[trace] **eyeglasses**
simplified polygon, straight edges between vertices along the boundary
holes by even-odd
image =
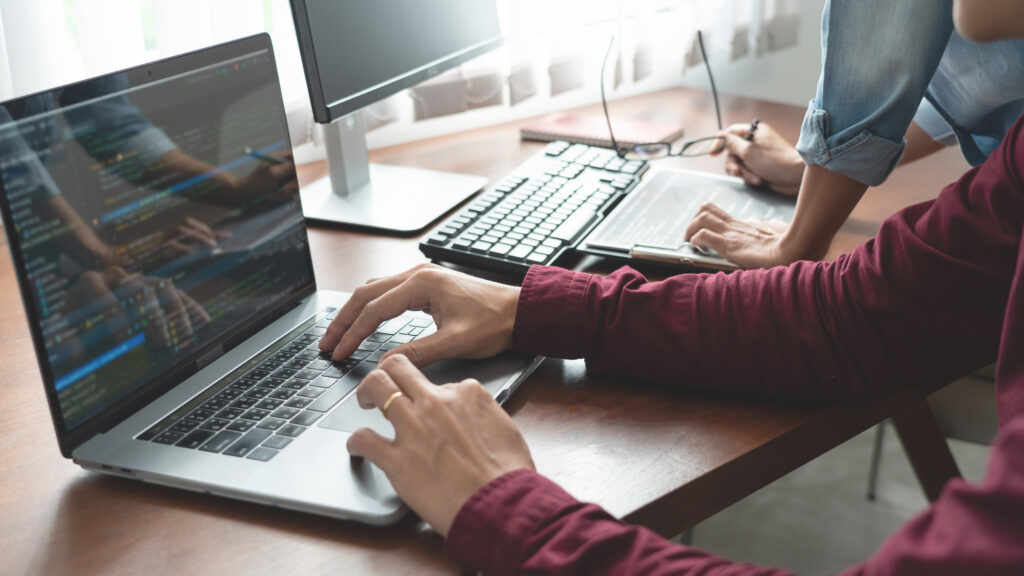
[[[678,151],[673,152],[671,142],[655,142],[638,144],[631,147],[623,147],[616,141],[612,127],[605,94],[605,71],[614,41],[614,36],[609,42],[601,68],[601,77],[600,88],[602,104],[612,146],[619,157],[634,160],[651,160],[674,156],[679,157],[694,157],[718,153],[725,148],[725,138],[721,136],[714,136],[685,141]],[[707,58],[701,33],[698,29],[697,37],[702,59],[707,71],[713,97],[719,131],[722,131],[722,124],[718,94]]]

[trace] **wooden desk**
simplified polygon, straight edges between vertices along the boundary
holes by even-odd
[[[15,574],[204,573],[358,573],[413,574],[457,572],[442,554],[442,540],[410,516],[394,527],[374,528],[89,473],[62,459],[57,448],[9,258],[5,250],[0,259],[0,342],[6,355],[0,369],[0,555],[4,558],[0,572]],[[628,521],[644,523],[666,535],[675,535],[915,401],[912,393],[898,394],[870,407],[833,407],[698,395],[663,386],[588,377],[582,362],[548,360],[507,405],[531,447],[538,468],[580,499],[595,501]],[[479,173],[497,180],[541,146],[518,142],[518,122],[381,150],[373,154],[376,161]],[[423,260],[415,241],[318,228],[310,233],[318,282],[324,288],[350,290],[371,276],[394,273]],[[931,198],[966,167],[956,150],[950,150],[899,171],[886,185],[869,192],[835,243],[831,254],[847,249],[873,234],[880,220],[903,205]],[[689,137],[713,133],[713,114],[707,94],[679,89],[611,103],[612,115],[686,121]],[[761,118],[795,141],[802,109],[736,98],[724,98],[723,117],[729,122]],[[719,158],[679,162],[698,169],[721,170]],[[302,178],[311,178],[323,168],[305,167]],[[347,458],[342,444],[334,457]]]

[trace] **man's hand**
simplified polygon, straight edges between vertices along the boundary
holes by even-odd
[[[781,250],[782,240],[787,230],[786,223],[778,220],[768,221],[760,219],[738,220],[713,203],[706,203],[700,209],[690,224],[685,234],[685,239],[695,245],[711,249],[743,269],[766,268],[782,264],[787,264],[793,260]]]
[[[741,177],[748,186],[766,186],[779,193],[795,196],[799,191],[805,165],[798,152],[766,123],[760,123],[751,141],[744,138],[750,131],[750,124],[734,124],[725,129],[722,133],[726,138],[725,149],[728,153],[725,164],[725,172],[731,175]]]
[[[435,386],[404,356],[396,354],[381,361],[378,369],[367,375],[357,390],[357,398],[363,408],[383,407],[397,391],[403,394],[390,401],[386,415],[396,429],[393,442],[366,428],[358,430],[348,440],[348,450],[352,455],[365,457],[382,469],[401,498],[442,535],[447,535],[456,514],[471,496],[491,481],[507,472],[519,469],[535,469],[528,448],[512,419],[476,380],[465,380],[461,383]]]
[[[333,351],[332,357],[338,361],[351,355],[362,341],[373,333],[382,322],[398,316],[408,310],[422,310],[432,315],[438,332],[397,347],[384,355],[403,354],[416,365],[424,366],[444,358],[483,358],[495,355],[511,347],[513,329],[520,288],[479,279],[434,265],[424,264],[395,276],[372,280],[357,289],[329,326],[320,343],[321,351]]]

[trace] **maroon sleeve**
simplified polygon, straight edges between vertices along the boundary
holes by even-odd
[[[731,575],[784,574],[784,571],[731,562],[701,550],[669,542],[645,528],[622,524],[595,505],[580,503],[551,482],[531,471],[519,470],[497,478],[474,495],[459,511],[449,532],[446,548],[453,560],[467,568],[489,574],[712,574]],[[949,482],[935,503],[892,535],[866,563],[847,569],[843,576],[866,575],[928,576],[938,574],[973,576],[1016,574],[1024,564],[1024,461],[1024,417],[1018,417],[1003,429],[995,442],[985,482],[974,487],[959,479]]]
[[[622,524],[596,505],[580,503],[556,485],[533,471],[520,470],[503,475],[480,490],[464,504],[452,524],[446,543],[448,555],[461,566],[490,575],[513,574],[643,574],[647,575],[668,574],[781,575],[787,572],[731,562],[698,549],[672,543],[645,528]]]
[[[593,372],[636,375],[650,380],[738,391],[834,398],[871,396],[898,384],[937,384],[994,361],[1024,218],[1024,190],[1016,166],[1024,166],[1024,145],[1016,145],[1022,133],[1020,121],[988,161],[945,189],[935,201],[912,206],[887,219],[874,239],[829,263],[800,262],[790,266],[725,274],[684,274],[654,283],[627,267],[605,278],[546,267],[532,267],[524,281],[517,312],[514,345],[523,350],[557,357],[584,357]]]

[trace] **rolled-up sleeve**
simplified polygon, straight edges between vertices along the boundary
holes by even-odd
[[[810,103],[803,122],[797,149],[807,165],[816,165],[871,186],[884,182],[901,158],[906,145],[904,135],[916,113],[953,30],[951,0],[832,0],[826,4],[822,19],[822,70],[815,97]]]

